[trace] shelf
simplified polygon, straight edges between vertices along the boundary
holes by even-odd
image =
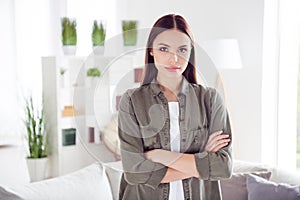
[[[81,122],[85,120],[85,116],[83,115],[78,115],[78,116],[62,117],[60,119],[60,124],[59,124],[61,128],[72,128],[77,126],[77,122]]]
[[[79,90],[84,90],[88,88],[85,86],[78,86],[72,87],[74,86],[70,87],[62,87],[58,88],[61,90],[65,90],[69,91],[70,90],[74,90],[78,89]]]
[[[110,152],[109,147],[105,147],[104,143],[100,140],[101,134],[105,128],[111,121],[112,117],[116,112],[116,108],[112,109],[116,104],[116,97],[122,95],[127,88],[139,87],[140,83],[138,81],[142,71],[140,69],[143,65],[144,59],[139,54],[126,55],[116,59],[114,57],[96,56],[81,57],[75,56],[46,57],[42,58],[43,88],[45,103],[45,114],[46,122],[52,125],[49,131],[49,146],[51,150],[51,170],[50,175],[53,177],[65,174],[73,171],[87,164],[95,161],[95,157],[103,162],[115,161],[117,158],[114,153]],[[98,87],[95,83],[91,83],[91,87],[89,87],[86,75],[86,70],[91,67],[98,67],[102,73],[101,82],[101,87]],[[63,146],[62,129],[76,128],[76,141],[75,145]],[[62,111],[65,106],[73,106],[79,113],[79,115],[62,117]],[[60,68],[66,68],[63,78],[60,74]],[[73,83],[77,83],[77,86],[72,86]]]

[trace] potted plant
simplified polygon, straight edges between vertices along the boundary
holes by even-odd
[[[104,48],[106,33],[105,25],[104,21],[99,21],[99,24],[96,19],[95,21],[94,19],[92,34],[92,38],[93,50],[94,54],[103,54],[104,52]]]
[[[60,75],[60,77],[59,75],[60,79],[59,77],[60,87],[63,88],[65,84],[64,85],[65,81],[64,79],[65,77],[64,76],[66,72],[66,69],[64,68],[60,68],[60,73],[59,71]]]
[[[77,39],[77,33],[76,26],[77,24],[75,19],[73,19],[73,20],[67,17],[63,17],[61,21],[62,31],[62,38],[63,50],[65,55],[75,55],[76,51]]]
[[[43,104],[41,109],[36,108],[33,103],[32,96],[25,100],[25,121],[24,119],[27,135],[26,133],[29,150],[29,155],[27,158],[27,162],[30,176],[32,181],[36,181],[44,179],[46,175],[47,155],[47,133],[45,128],[44,113]]]
[[[96,67],[92,67],[94,68],[89,68],[87,71],[87,82],[86,82],[88,87],[95,86],[96,86],[98,80],[101,75],[101,74],[100,70]]]
[[[124,46],[135,46],[137,42],[137,27],[138,21],[134,20],[123,20],[122,23],[123,41]]]

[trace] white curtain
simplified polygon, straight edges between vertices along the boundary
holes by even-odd
[[[17,79],[16,56],[15,26],[14,9],[14,2],[9,0],[2,0],[0,3],[0,25],[1,29],[0,46],[1,61],[0,68],[0,89],[1,93],[0,110],[0,145],[5,144],[11,144],[16,142],[16,136],[20,136],[20,107],[18,101]]]
[[[0,51],[2,59],[0,70],[0,88],[1,94],[0,111],[0,145],[16,145],[24,143],[24,137],[26,132],[23,121],[24,117],[24,101],[31,93],[37,106],[41,104],[42,91],[41,68],[41,57],[50,55],[54,56],[59,55],[58,51],[60,42],[58,32],[60,23],[59,18],[64,8],[64,1],[52,0],[29,0],[25,1],[19,0],[1,0],[0,3],[0,29],[1,34],[0,41]]]

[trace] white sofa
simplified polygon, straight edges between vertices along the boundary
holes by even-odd
[[[118,185],[121,175],[122,171],[114,167],[115,166],[121,167],[121,162],[111,163],[108,165],[99,163],[95,163],[82,169],[72,173],[63,176],[36,182],[24,184],[15,185],[0,185],[0,200],[22,200],[20,199],[29,200],[77,200],[81,200],[85,199],[92,200],[110,200],[117,199],[118,195]]]
[[[82,199],[95,200],[114,200],[118,199],[119,185],[122,172],[122,166],[120,160],[119,162],[107,163],[95,163],[80,170],[63,176],[32,183],[26,183],[15,185],[7,185],[3,183],[0,183],[0,200],[19,200],[23,199],[28,200],[78,200]],[[265,165],[254,163],[239,161],[234,161],[234,172],[233,179],[221,181],[222,192],[225,192],[226,188],[233,188],[235,191],[231,193],[231,197],[225,197],[224,200],[230,199],[231,200],[238,199],[240,200],[247,199],[247,194],[243,194],[244,198],[238,197],[236,195],[237,187],[244,187],[240,190],[245,190],[245,177],[241,179],[240,175],[238,181],[243,181],[243,183],[237,181],[238,185],[232,185],[235,177],[235,175],[239,175],[254,172],[271,172],[270,180],[278,183],[282,182],[290,184],[300,184],[300,176],[299,172],[293,172],[270,167]]]

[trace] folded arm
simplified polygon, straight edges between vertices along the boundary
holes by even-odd
[[[146,158],[154,162],[160,163],[166,166],[189,176],[199,178],[199,174],[196,166],[195,155],[193,154],[189,154],[173,152],[161,149],[155,149],[145,153]],[[210,136],[206,145],[206,152],[214,153],[218,151],[222,148],[227,145],[230,140],[229,138],[228,140],[229,135],[221,135],[222,131],[217,131]]]
[[[231,146],[231,131],[229,119],[223,100],[220,96],[215,90],[211,90],[211,96],[209,96],[209,105],[207,105],[211,107],[209,130],[208,131],[210,134],[204,151],[193,154],[178,153],[160,149],[156,149],[145,153],[146,158],[154,162],[159,163],[163,165],[181,172],[190,176],[199,178],[207,180],[217,180],[223,178],[230,178],[232,171]]]
[[[139,125],[135,115],[134,114],[133,109],[129,95],[125,93],[120,102],[120,107],[118,117],[118,133],[120,141],[121,153],[122,161],[124,172],[124,176],[127,183],[134,185],[140,184],[144,184],[154,189],[159,185],[167,172],[168,168],[160,163],[156,163],[152,161],[145,158],[144,153],[144,147],[142,139],[140,134]]]
[[[188,174],[186,174],[172,168],[168,168],[168,169],[165,175],[161,181],[161,183],[166,183],[174,181],[181,180],[188,178],[191,178],[192,176]]]

